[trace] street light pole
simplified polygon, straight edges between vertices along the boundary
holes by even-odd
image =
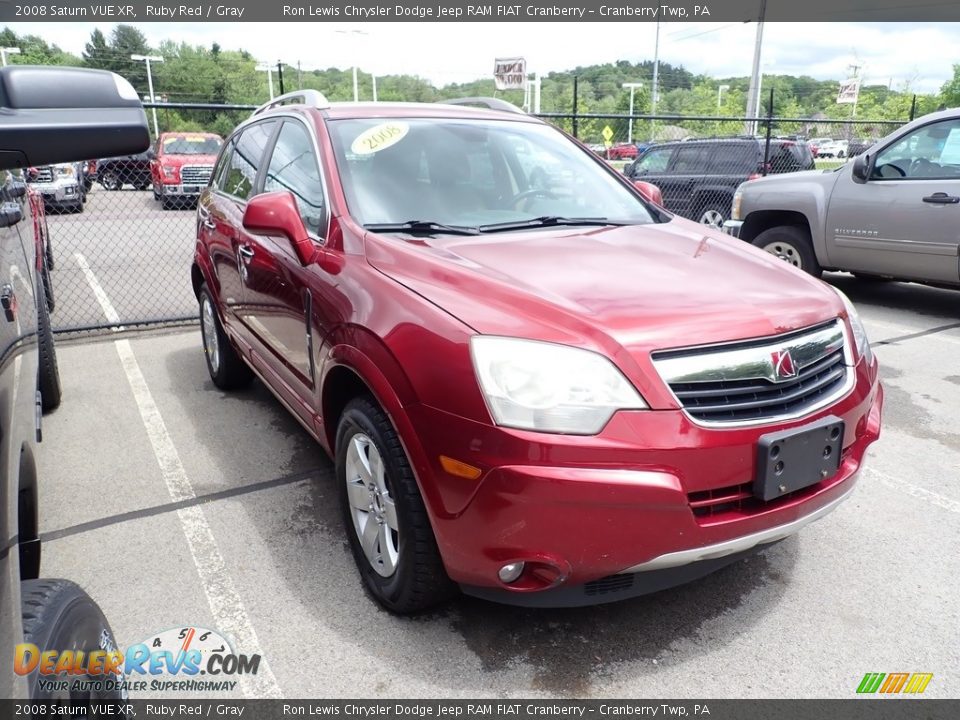
[[[731,86],[724,84],[718,86],[718,93],[717,106],[718,112],[721,108],[722,100],[722,94],[724,90],[729,90]]]
[[[130,56],[130,59],[136,61],[145,61],[148,79],[148,85],[151,103],[155,105],[155,98],[152,80],[151,62],[164,62],[163,56],[148,56],[135,54]],[[155,107],[152,107],[152,113],[155,137],[159,136],[157,116]]]
[[[19,47],[5,47],[0,49],[0,58],[2,58],[2,66],[5,67],[7,66],[7,55],[21,54],[21,51]]]
[[[268,83],[270,101],[274,99],[274,91],[272,79],[272,66],[268,63],[260,63],[257,67],[258,70],[267,72],[268,76]]]
[[[354,102],[359,102],[358,74],[358,69],[356,59],[356,51],[353,52],[354,62],[352,71],[353,81],[353,90]],[[350,35],[348,34],[361,35],[369,35],[366,31],[354,29],[352,30],[334,30],[336,34]]]
[[[628,143],[632,144],[633,115],[634,113],[634,95],[635,89],[643,87],[643,83],[636,82],[632,83],[623,83],[622,86],[625,89],[629,89],[630,93],[629,98],[629,115],[630,115],[628,123]]]
[[[659,44],[660,22],[656,20],[655,43],[655,52],[653,73],[652,86],[651,115],[655,116],[657,111],[658,95],[659,86],[658,82],[659,68]],[[651,116],[651,140],[655,140],[655,119]]]

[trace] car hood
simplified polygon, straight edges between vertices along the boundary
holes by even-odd
[[[460,238],[406,238],[368,234],[365,247],[371,265],[425,297],[480,333],[525,337],[589,347],[615,354],[624,349],[635,357],[655,350],[766,336],[816,324],[842,314],[843,305],[831,288],[759,249],[694,223],[676,218],[672,222],[639,226],[540,230]]]

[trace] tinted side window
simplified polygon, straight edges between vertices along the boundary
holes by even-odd
[[[673,172],[679,174],[702,174],[706,171],[707,165],[707,159],[710,153],[710,148],[706,146],[688,146],[684,145],[677,150],[673,168]]]
[[[212,186],[217,189],[224,190],[229,167],[230,167],[234,145],[233,139],[224,148],[216,167],[213,175]]]
[[[289,191],[294,195],[306,228],[313,234],[321,237],[324,233],[324,199],[322,182],[312,140],[307,131],[298,121],[286,121],[281,127],[266,174],[264,182],[264,192],[284,190]]]
[[[263,158],[264,151],[277,122],[272,120],[252,125],[243,130],[239,137],[234,143],[234,148],[227,166],[225,182],[220,188],[225,192],[241,200],[246,200],[252,195],[257,174]]]
[[[711,163],[711,174],[749,174],[757,171],[761,158],[762,149],[758,152],[757,144],[749,142],[722,144],[717,147]]]
[[[673,147],[668,148],[654,148],[647,151],[636,163],[634,167],[634,175],[655,172],[662,172],[666,170],[673,152]]]

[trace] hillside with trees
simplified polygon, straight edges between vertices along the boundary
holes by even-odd
[[[19,47],[23,53],[10,59],[19,64],[73,65],[111,70],[127,78],[144,97],[148,94],[145,63],[130,60],[131,54],[159,54],[165,62],[152,65],[155,96],[167,103],[259,104],[268,100],[267,77],[253,56],[244,50],[224,50],[217,42],[206,48],[168,40],[150,48],[143,34],[134,26],[119,24],[106,36],[99,30],[93,31],[80,58],[35,35],[18,35],[7,26],[0,34],[2,47]],[[651,113],[653,61],[635,62],[622,61],[548,73],[541,78],[541,111],[545,113],[572,113],[575,76],[577,80],[577,109],[578,113],[627,114],[630,93],[621,86],[626,82],[643,83],[634,95],[634,114]],[[660,62],[658,115],[744,117],[749,77],[718,78],[693,74],[682,67]],[[765,116],[769,88],[774,88],[774,115],[781,118],[818,118],[824,121],[848,119],[853,116],[853,105],[836,103],[839,81],[820,81],[807,76],[765,75],[762,81]],[[379,101],[433,101],[460,96],[498,96],[519,105],[525,100],[521,91],[496,92],[492,78],[436,87],[424,78],[407,75],[388,75],[375,78]],[[908,118],[915,93],[908,87],[869,84],[861,88],[855,116],[858,121],[902,121]],[[285,64],[281,67],[284,89],[311,88],[320,90],[332,101],[353,99],[352,69],[305,69]],[[223,134],[229,131],[243,114],[236,112],[169,110],[160,112],[162,125],[169,129],[208,129]],[[938,94],[916,95],[917,115],[935,110],[941,105],[960,106],[960,66],[954,66],[954,76]],[[618,139],[627,137],[626,120],[581,121],[581,138],[596,143],[601,127],[610,123]],[[737,127],[737,123],[678,121],[688,133],[705,134]],[[373,91],[371,75],[359,73],[360,99],[372,99]],[[802,132],[805,128],[795,123],[779,123],[780,132]],[[666,121],[634,134],[641,138],[669,125]],[[272,69],[275,91],[280,92],[280,73],[275,65]],[[558,120],[568,128],[569,121]]]

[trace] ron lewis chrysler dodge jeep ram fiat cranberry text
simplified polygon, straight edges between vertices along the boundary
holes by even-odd
[[[702,576],[827,514],[849,495],[867,448],[879,435],[882,394],[876,363],[857,313],[842,294],[760,250],[662,210],[593,154],[555,128],[492,100],[479,109],[458,104],[333,104],[307,90],[262,106],[226,140],[198,206],[196,255],[192,271],[209,373],[219,388],[230,389],[258,376],[335,460],[345,528],[362,577],[373,596],[396,613],[417,611],[442,599],[458,586],[470,594],[511,603],[547,606],[603,602],[647,592]]]

